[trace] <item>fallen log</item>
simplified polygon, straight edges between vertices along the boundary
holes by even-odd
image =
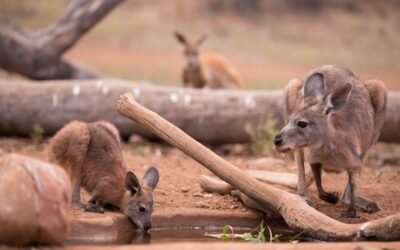
[[[202,175],[200,178],[200,185],[202,189],[206,192],[213,192],[218,193],[222,195],[230,194],[235,197],[242,201],[246,207],[262,212],[266,215],[266,218],[280,218],[278,211],[274,210],[273,207],[267,207],[269,208],[264,207],[241,192],[237,190],[233,190],[232,186],[225,182],[208,176]]]
[[[42,31],[32,35],[24,30],[17,27],[4,19],[0,18],[0,67],[12,72],[18,73],[30,78],[39,80],[54,79],[85,79],[98,77],[94,73],[71,64],[62,58],[63,54],[75,44],[79,39],[83,35],[111,11],[116,6],[124,0],[74,0],[68,8],[64,15],[60,18],[58,22]]]
[[[331,218],[311,207],[300,196],[281,190],[260,182],[220,157],[175,126],[157,114],[145,108],[135,101],[131,93],[123,94],[117,104],[117,109],[120,114],[133,120],[152,132],[156,134],[167,142],[181,150],[204,166],[220,178],[228,183],[236,189],[240,191],[266,208],[271,207],[279,213],[288,225],[294,230],[301,231],[310,236],[318,239],[329,240],[352,240],[357,239],[396,240],[400,240],[400,213],[383,218],[360,224],[351,224],[343,223]]]
[[[39,84],[31,81],[16,80],[11,82],[6,80],[0,80],[0,136],[29,136],[35,123],[39,124],[44,130],[46,135],[53,135],[66,123],[74,119],[90,122],[103,119],[115,123],[124,139],[135,133],[150,138],[154,138],[154,134],[118,115],[114,108],[120,94],[131,91],[139,103],[157,112],[197,140],[209,144],[238,143],[248,142],[250,138],[245,130],[246,123],[255,124],[265,122],[270,116],[278,120],[278,127],[282,126],[283,120],[283,99],[281,91],[245,91],[185,89],[174,87],[166,87],[113,79],[101,79],[97,80],[63,81],[44,81]],[[400,93],[396,92],[389,92],[388,113],[380,140],[387,142],[400,142],[400,112]]]
[[[156,138],[153,134],[127,119],[119,115],[115,110],[115,104],[121,94],[130,91],[141,104],[158,112],[198,140],[206,143],[217,144],[249,141],[249,137],[245,130],[246,124],[264,122],[267,118],[273,116],[280,120],[283,120],[281,93],[276,91],[270,92],[215,90],[181,89],[183,88],[164,87],[146,84],[136,84],[132,82],[121,80],[105,79],[101,80],[69,81],[48,81],[37,84],[27,81],[17,81],[11,82],[0,79],[0,136],[29,136],[35,123],[39,124],[44,130],[46,135],[53,135],[65,124],[70,121],[76,119],[88,122],[99,120],[107,120],[115,124],[124,138],[128,138],[131,134],[138,134],[150,138]]]
[[[292,189],[297,190],[297,180],[298,182],[297,174],[293,173],[280,172],[276,172],[263,170],[245,170],[244,172],[258,180],[264,182],[271,184],[274,184],[286,187]],[[203,190],[207,192],[216,192],[222,194],[226,194],[230,193],[233,189],[229,184],[223,181],[214,179],[214,178],[208,176],[202,175],[200,178],[200,185]],[[308,167],[306,170],[306,182],[308,187],[312,183],[313,177],[311,171]]]

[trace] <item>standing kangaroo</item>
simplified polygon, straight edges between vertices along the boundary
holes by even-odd
[[[176,38],[184,47],[184,53],[187,63],[183,70],[182,78],[184,87],[223,89],[239,89],[243,86],[237,71],[222,55],[215,53],[200,53],[199,48],[201,44],[205,41],[206,37],[205,35],[201,37],[194,43],[189,41],[186,36],[179,32],[175,32],[174,34]]]
[[[304,158],[309,162],[314,175],[319,198],[331,203],[335,203],[339,200],[337,193],[329,193],[323,190],[321,179],[321,169],[328,171],[339,172],[345,170],[348,175],[348,182],[342,198],[343,202],[349,206],[342,216],[352,218],[356,217],[356,205],[368,213],[377,212],[379,209],[376,203],[366,198],[356,195],[357,184],[367,151],[377,140],[383,125],[386,108],[386,88],[383,82],[376,80],[371,80],[363,82],[350,70],[340,66],[325,65],[314,70],[309,74],[304,83],[298,79],[292,79],[287,86],[285,92],[286,114],[286,124],[274,140],[276,150],[283,153],[289,150],[294,150],[296,160],[298,167],[298,194],[306,199],[309,199],[305,180],[304,167]]]
[[[66,169],[70,175],[73,187],[72,200],[73,205],[79,205],[80,201],[80,186],[83,186],[91,195],[90,204],[85,209],[86,211],[102,213],[105,205],[109,205],[120,208],[131,220],[140,229],[148,230],[151,226],[151,215],[153,211],[153,192],[159,180],[159,175],[156,168],[151,167],[145,172],[141,185],[134,173],[128,171],[121,149],[120,138],[118,131],[115,126],[107,122],[99,121],[101,122],[87,123],[74,121],[69,123],[55,135],[50,144],[50,160],[57,163]]]

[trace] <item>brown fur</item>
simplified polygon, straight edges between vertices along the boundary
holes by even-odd
[[[368,199],[354,195],[361,170],[367,151],[373,143],[377,141],[384,120],[386,105],[386,89],[383,82],[375,80],[363,82],[351,71],[341,66],[325,65],[314,70],[308,74],[304,81],[295,78],[289,82],[285,92],[285,96],[287,124],[281,131],[275,140],[277,151],[295,150],[295,155],[299,168],[299,182],[298,193],[304,197],[308,196],[303,177],[304,168],[303,164],[304,154],[306,159],[310,164],[314,174],[319,194],[322,199],[332,202],[337,200],[336,195],[325,192],[321,186],[320,169],[338,172],[345,170],[349,176],[349,182],[344,195],[344,202],[350,205],[348,216],[355,216],[355,204],[370,212],[377,210],[377,205]],[[307,123],[306,128],[301,128],[299,122]],[[323,77],[322,87],[316,83],[321,82],[319,75]],[[307,97],[302,96],[307,93]]]
[[[130,172],[134,177],[134,181],[127,186],[126,178],[128,171],[121,149],[121,143],[119,134],[115,126],[107,122],[102,121],[91,123],[87,123],[76,121],[72,121],[66,125],[52,139],[49,150],[50,160],[57,163],[66,169],[70,176],[73,186],[72,200],[74,204],[79,204],[80,200],[80,186],[84,187],[92,196],[90,203],[93,203],[95,210],[101,212],[104,205],[109,204],[122,209],[132,220],[137,225],[142,228],[148,227],[150,219],[148,215],[145,219],[138,219],[135,217],[139,206],[145,207],[146,211],[151,215],[153,207],[153,199],[152,192],[154,188],[146,185],[140,186],[136,177]],[[127,192],[125,188],[132,188],[131,192]]]
[[[225,88],[230,89],[239,89],[244,87],[240,79],[238,71],[230,64],[228,60],[221,55],[216,53],[200,53],[199,47],[205,39],[205,36],[201,37],[197,42],[191,42],[182,34],[176,31],[175,35],[180,43],[184,45],[184,53],[187,63],[183,69],[182,78],[184,87],[224,89]]]

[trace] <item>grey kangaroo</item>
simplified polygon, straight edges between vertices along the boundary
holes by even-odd
[[[72,201],[73,205],[80,205],[80,186],[83,186],[91,195],[89,205],[85,207],[85,211],[102,213],[105,205],[110,205],[121,209],[131,220],[140,229],[148,230],[151,226],[151,217],[153,210],[153,192],[159,180],[159,175],[156,168],[150,167],[146,172],[141,183],[134,174],[128,170],[122,153],[119,134],[115,126],[107,122],[102,122],[87,123],[76,121],[69,123],[56,134],[51,141],[49,150],[50,160],[59,164],[68,172],[71,178],[73,188]]]
[[[343,217],[352,218],[356,217],[356,206],[369,213],[379,211],[378,205],[369,199],[356,195],[358,181],[367,151],[377,140],[384,122],[386,107],[386,87],[382,81],[376,80],[361,81],[352,71],[341,66],[325,65],[310,72],[304,82],[298,78],[290,80],[285,91],[286,117],[286,124],[275,138],[274,143],[277,151],[283,153],[293,149],[298,168],[298,194],[308,201],[309,197],[307,191],[304,169],[304,160],[308,161],[314,175],[319,198],[331,203],[336,203],[338,199],[338,193],[328,193],[323,189],[321,179],[321,169],[330,172],[337,172],[346,171],[348,175],[348,182],[343,195],[342,201],[348,205],[348,209],[343,213]]]

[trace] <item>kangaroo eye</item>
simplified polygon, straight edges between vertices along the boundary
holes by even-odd
[[[297,124],[298,127],[303,128],[307,127],[308,123],[303,121],[299,121]]]
[[[146,211],[145,207],[141,206],[139,206],[139,211],[141,212],[145,212]]]

